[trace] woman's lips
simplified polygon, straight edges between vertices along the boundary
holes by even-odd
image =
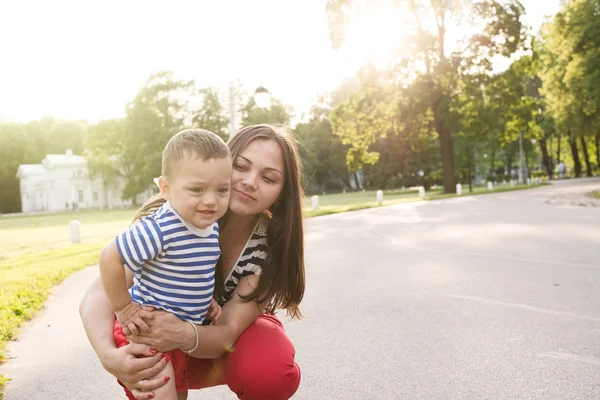
[[[242,191],[236,189],[235,191],[237,192],[242,199],[249,200],[257,200],[254,197],[249,194]]]

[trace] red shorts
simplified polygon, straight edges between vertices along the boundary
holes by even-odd
[[[175,382],[177,392],[184,392],[188,390],[187,368],[189,359],[186,354],[179,350],[175,350],[173,351],[163,353],[169,355],[171,364],[173,365]],[[113,331],[115,343],[116,343],[117,347],[122,347],[128,344],[130,342],[124,334],[121,326],[117,320],[115,320]],[[129,398],[130,392],[125,387],[125,391]],[[122,383],[118,381],[120,385],[124,387]]]
[[[295,349],[291,341],[285,333],[283,325],[276,316],[268,314],[261,314],[255,321],[238,339],[231,351],[219,359],[200,359],[189,357],[189,365],[187,369],[186,383],[191,390],[206,388],[219,385],[225,385],[242,400],[285,400],[291,398],[298,388],[300,383],[301,377],[300,369],[295,361]],[[125,388],[129,400],[136,400],[131,393]],[[117,336],[115,327],[115,340]],[[176,368],[176,380],[178,373]]]

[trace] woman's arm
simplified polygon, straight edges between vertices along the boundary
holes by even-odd
[[[199,344],[197,349],[191,356],[198,358],[218,358],[222,356],[228,351],[243,332],[251,325],[266,306],[266,302],[259,305],[255,302],[246,302],[240,296],[251,294],[258,283],[259,276],[249,276],[242,279],[238,285],[231,299],[223,306],[219,325],[197,326],[199,337]],[[193,348],[195,344],[195,334],[191,325],[171,314],[157,310],[142,315],[151,329],[151,333],[131,337],[135,342],[147,344],[161,351],[168,351],[179,348],[185,350]]]
[[[118,349],[115,343],[113,333],[113,328],[115,317],[102,286],[100,279],[96,279],[88,289],[80,305],[79,311],[86,333],[104,368],[127,386],[134,387],[136,383],[143,379],[147,379],[159,373],[166,366],[167,359],[161,357],[160,353],[153,354],[153,350],[147,345],[132,343]],[[140,358],[137,356],[145,356]]]

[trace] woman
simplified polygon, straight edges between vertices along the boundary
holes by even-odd
[[[164,376],[150,379],[163,369],[167,360],[154,350],[161,352],[176,349],[189,350],[194,348],[187,373],[190,390],[225,384],[243,400],[288,399],[296,392],[300,381],[300,370],[294,361],[295,349],[285,334],[281,323],[272,313],[284,308],[292,318],[302,318],[298,306],[302,299],[305,286],[303,250],[302,192],[299,156],[291,134],[281,126],[257,125],[244,128],[228,142],[233,158],[232,189],[228,213],[220,221],[220,244],[222,255],[217,267],[215,296],[223,309],[218,325],[197,326],[198,341],[193,326],[169,313],[148,308],[143,312],[151,331],[132,337],[135,343],[119,348],[115,346],[113,335],[114,318],[100,281],[96,280],[88,290],[80,306],[80,314],[89,339],[105,369],[120,380],[129,390],[129,399],[153,399],[152,390],[165,384]],[[152,213],[165,201],[155,198],[145,204],[136,218]]]

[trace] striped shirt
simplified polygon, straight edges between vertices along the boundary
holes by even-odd
[[[222,296],[218,300],[219,304],[222,305],[231,299],[236,288],[242,278],[252,275],[260,275],[262,271],[261,265],[267,257],[267,251],[268,247],[267,242],[267,229],[269,221],[267,216],[262,213],[252,234],[249,238],[237,261],[224,281],[224,290]]]
[[[145,218],[126,231],[117,236],[116,243],[122,259],[127,267],[134,273],[133,285],[129,290],[133,302],[153,306],[170,312],[182,319],[199,324],[203,321],[213,296],[215,276],[215,266],[220,255],[218,240],[219,229],[217,222],[205,229],[199,229],[184,221],[168,202],[153,214]]]

